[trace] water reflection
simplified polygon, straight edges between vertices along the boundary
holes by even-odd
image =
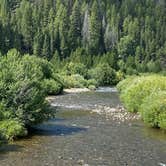
[[[19,151],[23,148],[23,146],[12,144],[7,144],[9,145],[4,145],[0,146],[0,155],[10,152],[14,152]]]
[[[81,127],[68,126],[64,125],[59,125],[55,124],[57,125],[41,125],[40,127],[36,127],[33,132],[34,135],[39,136],[64,136],[74,134],[80,132],[86,131],[88,129]]]
[[[145,126],[142,128],[144,135],[148,138],[150,138],[155,140],[164,141],[165,143],[166,139],[166,133],[165,132],[160,130],[160,129],[153,128]]]

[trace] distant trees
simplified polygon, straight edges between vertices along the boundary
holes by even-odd
[[[24,53],[36,54],[37,55],[46,58],[50,60],[57,51],[60,59],[63,59],[70,56],[73,52],[79,48],[83,48],[90,55],[101,55],[110,52],[116,52],[118,58],[126,62],[128,57],[132,56],[136,66],[152,61],[158,60],[161,64],[163,58],[166,38],[166,19],[165,15],[166,11],[166,5],[164,1],[149,0],[141,1],[143,0],[133,1],[129,0],[121,1],[111,1],[107,0],[103,1],[95,0],[90,1],[84,0],[63,1],[57,0],[41,0],[37,1],[33,0],[29,1],[25,0],[0,0],[0,28],[1,32],[0,37],[0,49],[2,53],[6,53],[11,48],[15,48]]]

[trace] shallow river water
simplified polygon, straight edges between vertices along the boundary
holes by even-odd
[[[119,100],[118,94],[115,89],[109,88],[101,88],[94,92],[90,92],[67,94],[54,97],[51,102],[57,112],[56,118],[37,126],[36,125],[32,135],[27,138],[16,141],[12,144],[3,146],[0,149],[0,166],[78,166],[82,165],[87,166],[166,166],[166,135],[158,130],[146,128],[142,122],[137,120],[133,121],[129,121],[119,122],[107,117],[103,114],[91,113],[91,110],[98,106],[116,107],[121,104]]]

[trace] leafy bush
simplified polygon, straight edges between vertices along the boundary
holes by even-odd
[[[124,73],[121,71],[117,71],[116,73],[116,77],[117,83],[123,80],[125,77]]]
[[[69,75],[71,76],[65,75],[62,76],[63,80],[63,84],[65,88],[82,88],[87,87],[88,89],[91,85],[92,86],[96,88],[97,87],[97,83],[96,80],[92,79],[87,80],[82,76],[78,74],[74,74],[76,75]]]
[[[99,64],[96,68],[89,70],[89,73],[88,71],[89,78],[94,79],[98,82],[98,84],[102,86],[109,85],[115,85],[117,83],[116,74],[115,70],[110,67],[107,63],[103,64]]]
[[[63,80],[64,87],[67,88],[82,88],[87,86],[87,80],[84,79],[84,77],[78,74],[69,76],[66,75],[62,76]]]
[[[92,90],[96,90],[96,87],[94,85],[90,85],[89,84],[88,89]]]
[[[145,76],[135,77],[133,76],[126,79],[120,82],[117,86],[117,87],[121,94],[121,98],[124,103],[125,107],[131,112],[137,112],[137,111],[141,112],[142,118],[147,124],[153,127],[158,127],[165,130],[166,128],[166,77],[161,75],[147,75]]]
[[[138,71],[135,69],[131,67],[127,67],[126,69],[126,73],[127,75],[131,75],[138,74]]]
[[[127,109],[131,112],[135,112],[139,111],[140,106],[143,102],[143,100],[153,92],[161,90],[166,90],[166,77],[162,76],[153,75],[151,76],[145,76],[139,77],[133,80],[134,81],[130,84],[128,86],[125,91],[124,90],[121,96],[121,100],[122,99]]]
[[[10,139],[11,140],[15,138],[16,137],[21,136],[25,136],[27,133],[27,131],[22,123],[17,122],[19,121],[13,120],[6,120],[4,121],[0,121],[0,130],[2,137],[8,140]]]
[[[155,92],[151,94],[151,95],[146,98],[141,106],[141,114],[144,121],[144,122],[153,127],[159,127],[166,130],[166,91],[158,91],[160,92]]]
[[[42,86],[43,88],[48,95],[57,95],[61,93],[63,89],[63,88],[62,84],[61,84],[53,79],[45,79],[44,81],[43,79]]]
[[[47,104],[45,100],[46,95],[50,93],[58,93],[62,90],[62,85],[55,78],[52,68],[51,64],[47,61],[43,59],[33,56],[26,55],[22,57],[16,50],[12,50],[6,55],[8,56],[1,57],[0,66],[0,117],[1,129],[5,127],[9,129],[4,132],[6,138],[9,139],[18,136],[22,135],[23,128],[40,122],[52,116],[52,112],[47,110]],[[17,119],[17,121],[14,120]]]
[[[127,89],[129,87],[131,87],[129,86],[135,82],[134,80],[137,80],[139,78],[135,76],[130,76],[128,77],[125,79],[124,79],[117,84],[117,88],[121,93]]]
[[[67,75],[72,75],[77,74],[81,75],[85,77],[87,76],[87,70],[85,65],[81,63],[77,63],[69,62],[71,63],[67,63],[67,65],[66,65],[64,70],[65,70]]]
[[[161,71],[161,63],[158,61],[149,61],[147,64],[147,66],[148,72],[157,73],[160,71]]]
[[[92,86],[94,86],[96,88],[98,85],[97,81],[94,79],[90,79],[88,80],[87,81],[87,87]]]
[[[155,75],[151,75],[149,76],[145,76],[133,78],[129,78],[128,80],[124,81],[118,85],[119,89],[126,89],[121,91],[121,98],[125,105],[127,109],[131,112],[135,112],[139,111],[140,106],[143,102],[143,100],[153,92],[166,89],[166,77],[162,76]]]

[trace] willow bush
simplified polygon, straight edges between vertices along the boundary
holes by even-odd
[[[158,127],[166,130],[166,91],[161,91],[157,92],[151,93],[151,95],[146,98],[141,106],[140,111],[141,109],[141,114],[144,121],[146,123],[150,126],[154,127]]]
[[[166,90],[166,77],[157,75],[151,75],[149,76],[144,76],[138,77],[130,81],[132,82],[128,84],[128,85],[124,91],[122,91],[121,98],[125,105],[128,110],[128,111],[133,112],[138,112],[142,103],[143,103],[144,99],[148,96],[153,92],[161,90]]]
[[[130,77],[120,82],[117,86],[119,90],[121,99],[123,102],[128,111],[133,112],[137,112],[141,113],[142,118],[144,122],[153,127],[158,127],[165,130],[166,128],[166,77],[161,75],[148,75],[144,76],[136,76]]]
[[[48,110],[48,104],[45,100],[45,98],[49,93],[54,94],[60,93],[62,89],[62,85],[55,78],[52,68],[51,64],[46,60],[37,57],[28,55],[21,56],[20,53],[15,50],[11,50],[6,56],[1,57],[0,66],[0,130],[2,135],[7,139],[9,139],[26,134],[26,129],[30,126],[37,123],[41,122],[47,119],[53,115],[51,111]]]

